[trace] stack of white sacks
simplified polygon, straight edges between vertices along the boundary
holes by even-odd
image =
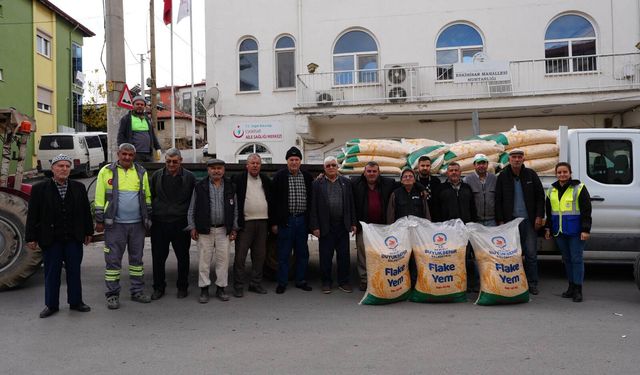
[[[525,161],[525,166],[534,170],[540,175],[555,175],[555,166],[559,160],[559,148],[557,144],[558,131],[537,129],[531,130],[525,130],[519,131],[515,127],[509,131],[500,133],[494,135],[486,136],[485,139],[493,140],[505,146],[505,153],[500,156],[500,166],[505,167],[508,163],[508,152],[515,148],[521,149],[524,153]]]
[[[399,175],[402,169],[406,164],[406,157],[409,152],[408,147],[400,142],[395,140],[383,139],[353,139],[346,142],[343,152],[337,156],[339,162],[341,163],[340,172],[344,174],[359,174],[363,173],[365,165],[370,161],[374,161],[379,164],[381,173]]]

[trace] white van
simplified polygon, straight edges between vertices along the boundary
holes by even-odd
[[[51,172],[51,159],[59,154],[63,153],[69,156],[73,159],[73,165],[72,174],[82,174],[87,177],[92,176],[107,159],[107,133],[101,132],[83,132],[79,133],[54,133],[45,135],[41,137],[38,149],[38,159],[37,161],[38,171],[47,174]]]

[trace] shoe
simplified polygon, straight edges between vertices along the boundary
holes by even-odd
[[[266,294],[268,293],[266,289],[265,289],[260,285],[250,285],[248,289],[250,291],[259,294]]]
[[[582,289],[582,285],[576,284],[574,290],[573,298],[573,302],[582,302],[583,300]]]
[[[366,291],[367,289],[367,282],[365,281],[361,281],[359,285],[359,290],[362,291]]]
[[[352,293],[353,291],[353,289],[349,283],[345,284],[339,285],[339,289],[344,292],[347,293]]]
[[[229,297],[226,293],[224,288],[222,287],[218,287],[216,291],[216,296],[219,300],[224,301],[229,301]]]
[[[201,291],[199,299],[199,303],[203,303],[202,304],[210,302],[209,301],[209,292],[208,287],[201,287]]]
[[[568,288],[565,292],[562,293],[562,298],[573,298],[574,294],[575,284],[574,284],[570,282]]]
[[[241,288],[234,288],[233,295],[234,297],[238,298],[242,298],[244,295],[243,289]]]
[[[145,294],[142,292],[138,292],[138,293],[131,295],[131,300],[135,302],[144,303],[149,303],[152,301],[151,300],[150,296]]]
[[[187,297],[188,295],[188,290],[186,289],[179,289],[177,293],[177,298],[179,299],[183,299]]]
[[[81,303],[77,305],[70,305],[70,310],[74,310],[80,312],[88,312],[91,310],[90,306],[89,306],[84,303]]]
[[[120,305],[119,300],[119,296],[117,295],[113,295],[106,298],[106,300],[108,309],[115,310],[115,309],[119,309]]]
[[[285,292],[286,288],[286,286],[282,285],[278,285],[276,289],[276,294],[283,294]]]
[[[332,292],[331,287],[332,286],[327,285],[323,285],[322,288],[322,293],[325,294],[330,294]]]
[[[539,288],[538,290],[537,286],[530,286],[528,291],[529,291],[530,294],[534,295],[538,295],[539,293]]]
[[[298,284],[296,284],[296,288],[300,289],[304,291],[312,291],[312,287],[310,286],[305,282]]]
[[[39,317],[42,318],[46,318],[58,312],[59,310],[59,308],[52,308],[46,307],[40,312]]]
[[[157,300],[161,298],[162,298],[165,293],[165,291],[161,289],[155,289],[152,294],[151,296],[151,300]]]

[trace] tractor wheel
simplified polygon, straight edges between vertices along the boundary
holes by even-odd
[[[640,256],[639,254],[636,258],[634,265],[634,278],[637,285],[640,290]]]
[[[33,251],[26,246],[25,235],[25,228],[28,204],[23,198],[4,192],[0,192],[0,290],[11,288],[17,286],[37,271],[42,259],[42,255],[40,249]]]

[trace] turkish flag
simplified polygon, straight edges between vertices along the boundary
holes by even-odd
[[[172,22],[172,0],[164,0],[164,4],[163,19],[165,25],[171,24]]]

